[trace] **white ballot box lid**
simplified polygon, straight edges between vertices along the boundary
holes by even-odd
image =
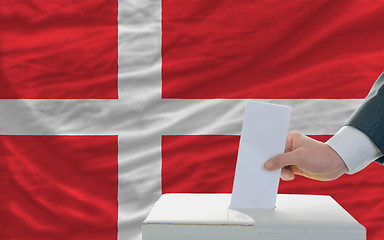
[[[143,223],[143,240],[190,240],[194,239],[205,240],[233,240],[238,239],[249,240],[253,239],[266,240],[289,239],[321,240],[325,239],[338,240],[366,240],[366,232],[364,227],[360,224],[334,200],[330,196],[278,194],[275,209],[264,210],[250,209],[237,210],[229,209],[231,194],[164,194],[157,202]]]

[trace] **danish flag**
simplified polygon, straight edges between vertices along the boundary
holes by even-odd
[[[293,106],[290,129],[324,141],[337,131],[363,100],[375,80],[384,69],[384,30],[384,3],[379,1],[345,0],[336,1],[276,0],[241,1],[221,0],[84,0],[80,1],[10,0],[0,3],[0,239],[61,239],[72,240],[141,239],[141,223],[161,194],[174,192],[227,193],[231,191],[245,101],[250,99]],[[280,193],[329,194],[367,228],[369,239],[380,239],[383,234],[383,168],[374,162],[362,172],[330,182],[318,182],[298,177],[295,181],[280,183]]]

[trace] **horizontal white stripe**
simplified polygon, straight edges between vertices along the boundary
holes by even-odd
[[[132,104],[128,101],[123,99],[119,100],[0,100],[0,110],[2,114],[0,121],[0,128],[1,134],[72,134],[100,135],[117,134],[128,131],[130,135],[139,136],[145,134],[169,135],[228,134],[240,135],[241,130],[245,100],[211,99],[202,100],[158,99],[146,95],[146,99],[139,103]],[[362,99],[287,99],[263,100],[259,101],[293,106],[290,124],[290,130],[300,131],[306,134],[333,134],[337,132],[350,115],[361,103]],[[144,89],[140,89],[143,94]]]
[[[163,99],[160,107],[154,107],[150,113],[151,116],[161,116],[165,121],[159,121],[155,127],[163,130],[163,134],[169,134],[173,135],[182,134],[188,135],[193,134],[229,134],[240,135],[244,109],[246,100],[229,100],[225,99],[199,100],[181,100]],[[354,110],[361,104],[362,100],[358,99],[276,99],[262,100],[264,99],[256,99],[259,101],[292,106],[292,112],[290,126],[290,131],[299,131],[305,134],[321,135],[328,134],[333,134],[337,132]]]

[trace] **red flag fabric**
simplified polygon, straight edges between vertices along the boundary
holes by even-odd
[[[0,74],[0,99],[86,99],[90,98],[103,99],[117,99],[117,5],[117,1],[93,0],[80,1],[76,2],[69,0],[57,2],[45,0],[41,1],[24,1],[2,1],[0,9],[0,27],[1,31],[0,44],[2,70]]]
[[[43,240],[63,238],[68,239],[117,239],[117,216],[118,212],[117,193],[118,188],[117,157],[117,136],[43,136],[19,135],[15,136],[4,135],[0,137],[0,150],[1,188],[2,196],[0,200],[0,239],[35,239]]]
[[[352,1],[344,0],[335,2],[323,1],[310,2],[303,0],[284,2],[279,0],[254,2],[225,0],[204,1],[186,0],[181,4],[176,0],[164,0],[162,20],[163,46],[162,54],[163,62],[163,97],[168,98],[310,98],[321,98],[341,99],[350,98],[363,98],[381,71],[384,57],[384,47],[380,40],[384,37],[382,29],[384,22],[382,16],[384,12],[382,3],[378,1]]]
[[[0,4],[0,180],[0,239],[128,239],[141,240],[141,224],[160,195],[167,192],[230,192],[235,164],[245,102],[249,98],[261,101],[289,105],[293,108],[290,128],[324,141],[338,130],[368,92],[371,85],[383,70],[384,48],[381,44],[384,6],[380,1],[346,0],[309,2],[304,0],[285,1],[175,0],[87,0],[82,1],[10,0]],[[361,223],[367,228],[368,240],[381,240],[382,210],[381,167],[375,163],[360,173],[327,183],[300,178],[292,182],[281,184],[280,193],[306,193],[331,195]]]

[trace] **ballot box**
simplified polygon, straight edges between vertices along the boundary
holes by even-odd
[[[237,210],[229,209],[231,194],[164,194],[156,203],[146,219],[142,224],[142,240],[149,240],[366,240],[366,229],[360,224],[334,200],[330,196],[278,194],[275,208],[266,210],[250,209],[241,209]]]

